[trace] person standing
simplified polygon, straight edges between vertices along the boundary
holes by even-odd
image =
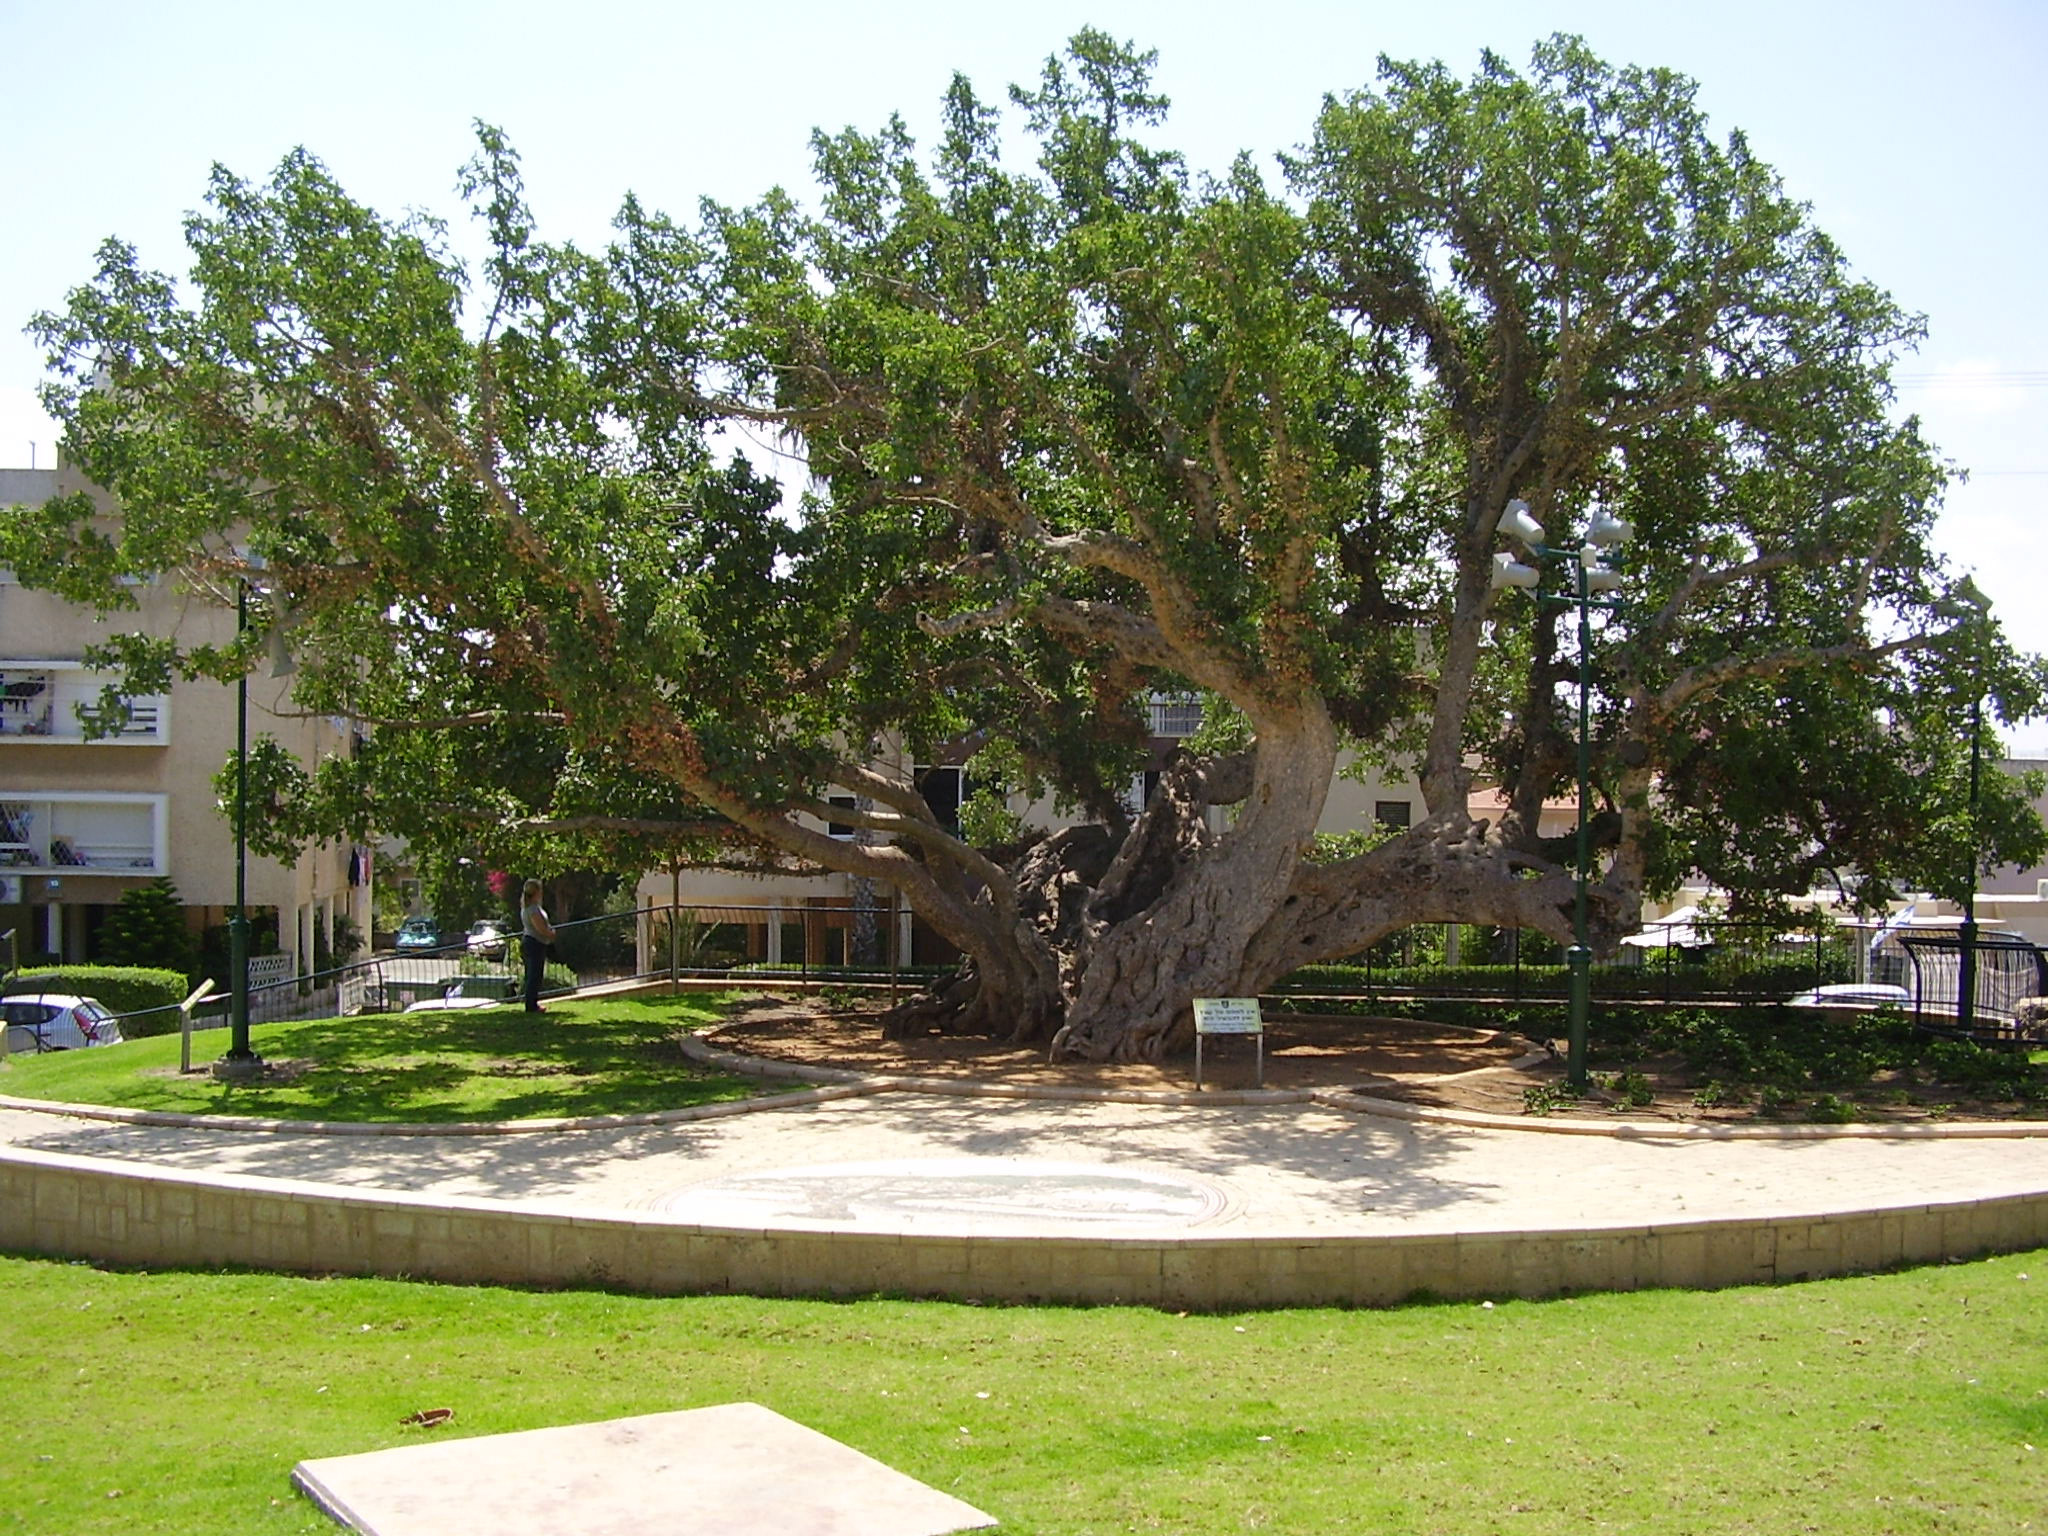
[[[540,1003],[543,973],[550,946],[555,942],[556,933],[542,904],[542,887],[539,879],[528,879],[523,883],[520,909],[521,931],[520,945],[524,970],[524,1011],[533,1012],[544,1011]]]

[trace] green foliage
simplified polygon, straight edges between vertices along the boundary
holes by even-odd
[[[1576,1107],[1582,1096],[1566,1082],[1560,1082],[1532,1085],[1524,1089],[1523,1097],[1524,1114],[1547,1116],[1559,1110]]]
[[[518,951],[518,940],[514,937],[505,960],[492,961],[480,956],[464,955],[457,963],[458,974],[466,975],[511,975],[523,977],[523,962]],[[575,971],[559,960],[549,960],[544,964],[542,974],[543,992],[573,992],[579,983]]]
[[[1863,1089],[1886,1073],[1913,1083],[1941,1083],[2027,1103],[2048,1102],[2048,1069],[2019,1052],[1945,1038],[1917,1028],[1900,1010],[1601,1009],[1593,1043],[1595,1052],[1621,1058],[1675,1052],[1690,1072],[1729,1094],[1751,1086],[1767,1092],[1767,1107],[1783,1106],[1813,1093],[1824,1103]]]
[[[485,865],[470,855],[431,846],[414,850],[414,868],[420,883],[422,907],[439,921],[444,943],[457,940],[473,922],[485,917],[506,918],[503,905],[488,887]]]
[[[184,908],[170,879],[161,876],[145,886],[130,888],[104,917],[96,942],[102,959],[113,965],[171,970],[191,979],[196,973],[199,947],[186,921]]]
[[[1146,700],[1199,692],[1212,717],[1192,749],[1326,778],[1339,745],[1410,769],[1441,826],[1311,856],[1312,795],[1236,799],[1219,847],[1283,849],[1265,894],[1177,887],[1233,879],[1230,857],[1180,860],[1166,895],[1232,920],[1177,933],[1134,898],[1118,922],[1156,948],[1154,1019],[1177,1017],[1196,948],[1257,968],[1363,951],[1449,900],[1561,936],[1570,849],[1540,835],[1533,810],[1572,779],[1575,737],[1556,683],[1583,659],[1591,678],[1596,920],[1618,933],[1653,889],[1702,870],[1757,912],[1851,868],[1871,901],[1904,881],[1948,890],[1975,861],[2032,863],[2048,846],[2019,786],[1992,775],[1974,822],[1954,816],[1981,695],[2008,721],[2040,704],[2045,670],[1981,616],[1957,618],[1957,585],[1930,543],[1949,466],[1892,407],[1891,369],[1921,322],[1863,279],[1741,136],[1712,129],[1683,76],[1606,64],[1569,36],[1539,43],[1522,70],[1490,52],[1465,80],[1436,64],[1383,60],[1372,83],[1326,97],[1301,149],[1269,180],[1249,154],[1204,176],[1164,146],[1151,53],[1088,29],[1011,96],[1016,132],[962,79],[946,91],[938,140],[921,151],[900,122],[815,136],[813,206],[778,191],[680,223],[628,198],[602,251],[542,241],[506,135],[484,124],[460,184],[488,250],[465,267],[431,216],[380,217],[301,149],[259,183],[218,168],[186,230],[191,272],[180,285],[109,240],[88,283],[35,322],[69,456],[122,505],[113,531],[85,497],[0,514],[0,557],[27,582],[121,611],[124,575],[180,568],[217,589],[263,569],[247,635],[211,648],[110,635],[127,680],[243,675],[288,623],[298,707],[388,721],[360,753],[302,765],[259,739],[247,763],[263,852],[380,828],[410,837],[444,922],[487,911],[458,868],[631,871],[674,859],[825,868],[898,889],[996,976],[1050,978],[1082,953],[989,897],[1005,876],[980,850],[1021,841],[1009,807],[971,801],[963,840],[883,760],[986,762],[992,785],[1047,797],[1121,838],[1121,792],[1147,761]],[[1621,601],[1581,657],[1563,604],[1486,588],[1507,498],[1524,496],[1562,549],[1602,513],[1636,523]],[[789,435],[812,487],[799,511],[716,435],[735,422]],[[1494,837],[1455,839],[1470,755],[1509,797]],[[852,786],[864,838],[825,837],[826,795]],[[1034,1026],[1055,1027],[1064,997],[1023,999]]]
[[[1820,1124],[1843,1124],[1852,1123],[1862,1117],[1855,1104],[1832,1093],[1822,1093],[1807,1106],[1806,1117],[1810,1122]]]
[[[338,965],[347,965],[367,948],[365,939],[352,917],[346,914],[337,914],[333,919],[333,937],[331,943],[331,962]]]
[[[404,908],[402,894],[397,881],[381,878],[372,887],[372,929],[387,932],[395,931],[407,914]]]
[[[742,926],[703,922],[686,909],[675,923],[672,937],[670,919],[666,912],[657,913],[650,922],[650,954],[655,970],[665,969],[672,958],[681,969],[720,968],[743,962],[746,957],[746,934]]]
[[[1595,966],[1591,985],[1596,996],[1673,998],[1739,996],[1780,999],[1811,987],[1847,979],[1847,955],[1838,946],[1817,956],[1811,953],[1765,958],[1742,954],[1715,955],[1700,963],[1681,962],[1667,968],[1661,961],[1638,966]],[[1325,963],[1299,968],[1274,986],[1274,991],[1364,991],[1370,988],[1440,995],[1468,994],[1502,996],[1563,992],[1570,976],[1563,964],[1530,962],[1522,964],[1420,965]]]
[[[1015,843],[1026,831],[1023,819],[1010,809],[1004,796],[991,786],[978,786],[959,807],[960,833],[976,848],[997,848]]]
[[[231,971],[229,963],[231,948],[229,924],[210,925],[201,936],[200,957],[200,974],[213,979],[225,991]],[[249,953],[252,957],[281,953],[280,916],[275,908],[250,908],[249,913]]]
[[[126,1016],[152,1010],[145,1018],[123,1020],[123,1034],[135,1038],[176,1032],[180,1024],[175,1008],[193,990],[184,972],[157,967],[61,964],[23,969],[8,978],[0,994],[15,995],[44,992],[94,997],[112,1013]]]
[[[1654,1089],[1646,1076],[1638,1071],[1631,1070],[1612,1075],[1601,1085],[1624,1106],[1637,1108],[1649,1106],[1655,1102]]]
[[[576,973],[590,973],[629,970],[636,957],[635,897],[629,884],[607,892],[600,900],[603,910],[586,920],[571,920],[566,911],[551,911],[558,937],[554,948],[557,960]]]

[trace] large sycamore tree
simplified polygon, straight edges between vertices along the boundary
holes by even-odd
[[[440,224],[377,216],[301,152],[260,185],[215,172],[180,286],[110,242],[95,279],[39,321],[70,457],[119,502],[112,523],[81,498],[9,514],[1,553],[23,577],[117,612],[132,574],[176,569],[218,592],[252,581],[259,621],[291,646],[301,706],[369,722],[369,750],[305,776],[275,757],[256,766],[277,841],[376,825],[507,849],[609,846],[618,859],[734,858],[836,871],[894,890],[968,959],[908,1020],[999,1033],[1084,1060],[1156,1056],[1186,1036],[1194,996],[1245,993],[1418,921],[1496,924],[1571,935],[1574,851],[1539,836],[1539,807],[1574,781],[1580,666],[1589,689],[1595,948],[1633,928],[1645,894],[1697,869],[1753,902],[1853,874],[1867,898],[1902,880],[1957,889],[1977,859],[2038,852],[2041,827],[1995,774],[1973,827],[1961,813],[1969,702],[1985,688],[2008,719],[2034,707],[2040,670],[1964,606],[1929,538],[1949,467],[1891,407],[1888,371],[1918,323],[1862,280],[1739,136],[1715,137],[1682,76],[1606,66],[1570,38],[1539,45],[1526,72],[1488,54],[1473,77],[1382,60],[1374,86],[1325,102],[1306,143],[1265,173],[1248,157],[1206,176],[1160,146],[1149,57],[1088,31],[1009,98],[1018,137],[962,78],[945,93],[941,137],[922,152],[901,124],[814,138],[817,192],[672,220],[629,198],[601,252],[539,239],[508,143],[488,128],[461,185],[488,252],[466,269]],[[1489,587],[1505,507],[1519,498],[1565,548],[1600,514],[1636,525],[1618,608],[1593,623],[1585,656],[1568,606]],[[941,822],[893,758],[970,754],[977,782],[1061,806],[1060,829]],[[1413,774],[1428,814],[1383,841],[1316,838],[1332,776],[1353,759]],[[1145,759],[1147,699],[1198,693],[1211,723],[1135,815],[1120,794]],[[196,653],[142,634],[109,641],[136,686],[261,663],[259,633]],[[787,494],[724,447],[738,429],[804,461]],[[1478,785],[1499,785],[1506,811],[1475,820]]]

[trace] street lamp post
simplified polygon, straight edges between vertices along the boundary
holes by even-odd
[[[249,932],[246,907],[247,733],[248,690],[246,672],[237,679],[237,719],[234,822],[235,828],[235,907],[229,921],[230,1042],[228,1050],[214,1064],[214,1075],[225,1079],[245,1079],[259,1075],[265,1065],[250,1045],[248,980]],[[248,584],[245,578],[237,588],[237,639],[246,632]]]
[[[1568,564],[1575,574],[1570,592],[1542,592],[1540,569],[1505,553],[1495,554],[1492,588],[1517,587],[1531,590],[1538,599],[1577,607],[1578,615],[1577,811],[1575,841],[1574,942],[1568,951],[1569,991],[1566,1082],[1577,1093],[1587,1088],[1587,1038],[1590,1009],[1590,970],[1592,955],[1588,938],[1587,896],[1591,859],[1588,825],[1590,794],[1590,611],[1613,611],[1620,605],[1615,599],[1596,600],[1596,595],[1617,592],[1621,576],[1602,561],[1634,535],[1632,525],[1601,510],[1587,529],[1585,544],[1576,549],[1546,546],[1544,531],[1523,500],[1509,502],[1501,524],[1533,560]]]
[[[1979,815],[1983,697],[1980,684],[1972,703],[1968,831],[1969,837],[1969,865],[1964,893],[1957,1012],[1959,1030],[1973,1030],[1975,1012],[1977,928],[1974,906],[1980,848]]]
[[[1971,653],[1973,692],[1970,719],[1970,764],[1968,806],[1968,858],[1963,892],[1957,1000],[1957,1030],[1973,1030],[1976,998],[1976,958],[1978,934],[1974,900],[1982,844],[1979,825],[1982,726],[1985,691],[1982,674],[1982,634],[1989,617],[1991,602],[1967,576],[1956,590],[1956,600],[1943,609],[1971,626]]]

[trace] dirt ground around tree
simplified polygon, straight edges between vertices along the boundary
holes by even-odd
[[[1556,1095],[1563,1080],[1562,1044],[1451,1024],[1361,1015],[1270,1014],[1265,1021],[1264,1084],[1267,1088],[1348,1090],[1428,1107],[1520,1117],[1529,1113],[1531,1095],[1549,1115],[1709,1124],[1798,1123],[1827,1118],[1886,1123],[2024,1118],[2030,1106],[1976,1095],[1958,1086],[1924,1084],[1886,1075],[1815,1110],[1813,1093],[1778,1100],[1753,1088],[1716,1104],[1677,1058],[1597,1064],[1594,1092],[1575,1102]],[[901,1041],[883,1038],[880,1009],[834,1008],[800,998],[766,998],[735,1013],[713,1038],[722,1047],[771,1060],[878,1075],[908,1075],[1002,1083],[1187,1090],[1195,1085],[1193,1050],[1162,1063],[1050,1064],[1040,1049],[1018,1047],[975,1036],[930,1035]],[[1208,1089],[1251,1088],[1256,1078],[1255,1044],[1247,1037],[1212,1037],[1204,1046],[1203,1079]]]

